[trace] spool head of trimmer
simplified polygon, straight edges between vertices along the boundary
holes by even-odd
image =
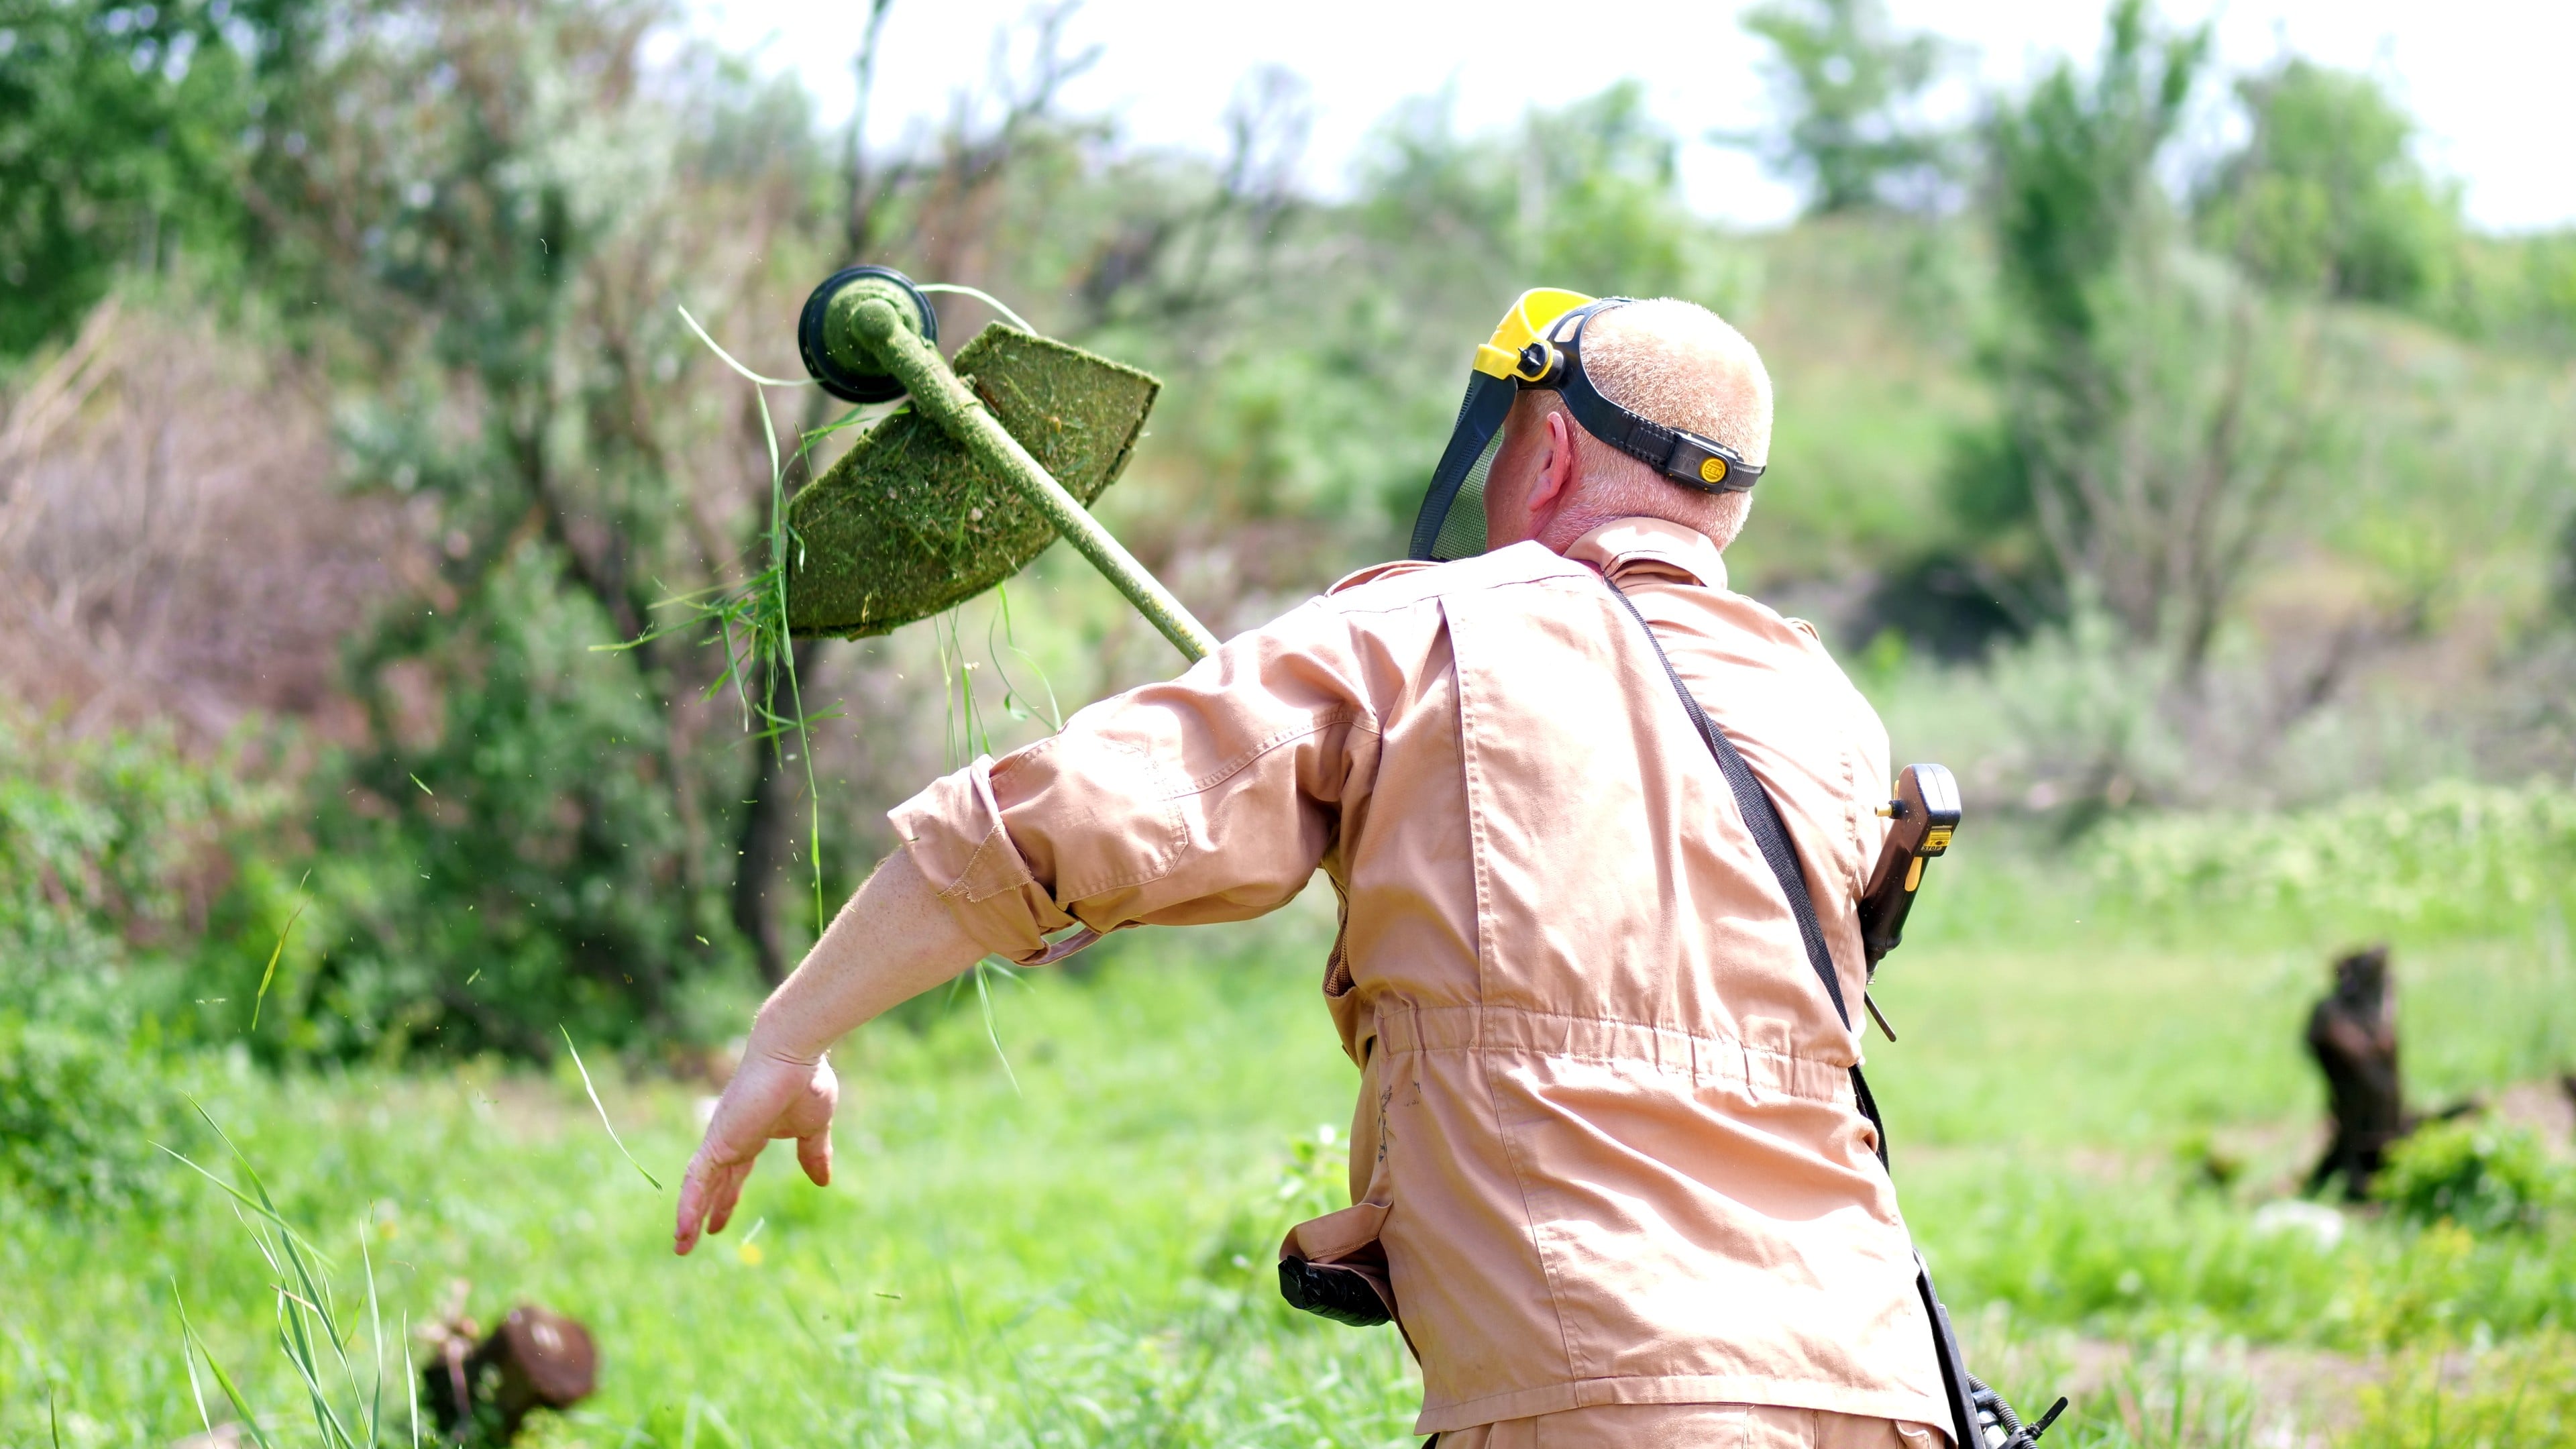
[[[808,372],[827,394],[850,403],[867,404],[889,402],[903,395],[903,385],[883,369],[861,339],[853,322],[858,306],[872,298],[887,300],[910,329],[932,345],[938,342],[938,317],[926,295],[904,274],[886,266],[861,264],[840,270],[815,288],[802,308],[797,335],[800,357]]]
[[[796,540],[789,565],[789,625],[797,635],[869,636],[939,612],[997,585],[1026,566],[1057,536],[1053,526],[1001,476],[927,417],[907,408],[879,424],[788,504],[788,525]],[[1161,385],[1153,376],[1059,342],[994,322],[961,348],[949,364],[962,382],[1029,454],[1086,507],[1115,480],[1128,461]],[[834,274],[809,297],[800,319],[798,344],[809,372],[832,396],[859,403],[892,401],[904,390],[877,360],[853,323],[858,306],[872,298],[887,300],[918,336],[936,343],[937,314],[910,280],[889,268],[862,265]]]

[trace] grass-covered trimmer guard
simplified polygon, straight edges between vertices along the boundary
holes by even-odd
[[[912,406],[878,426],[789,504],[787,522],[799,545],[789,561],[788,624],[798,635],[868,636],[941,612],[1024,569],[1058,534],[1070,540],[1184,655],[1195,662],[1217,641],[1086,509],[1127,464],[1161,384],[1149,374],[1001,323],[990,324],[948,362],[937,350],[937,316],[914,283],[889,267],[857,266],[836,274],[813,291],[800,320],[798,346],[807,369],[828,393],[854,403],[884,403],[909,394]]]

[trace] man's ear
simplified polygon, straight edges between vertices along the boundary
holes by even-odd
[[[1545,440],[1526,507],[1533,524],[1530,535],[1535,538],[1543,532],[1545,523],[1570,495],[1576,472],[1576,445],[1569,416],[1561,409],[1551,408],[1544,413]]]

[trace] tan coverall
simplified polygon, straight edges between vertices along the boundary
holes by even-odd
[[[1882,838],[1888,764],[1885,731],[1806,626],[1726,590],[1717,546],[1677,524],[1631,518],[1595,528],[1562,557],[1532,542],[1444,565],[1394,564],[1363,572],[1187,671],[1081,710],[1056,737],[949,775],[890,814],[913,859],[981,945],[1022,962],[1046,954],[1045,932],[1248,919],[1291,900],[1321,865],[1343,900],[1323,994],[1363,1082],[1351,1136],[1353,1207],[1295,1228],[1284,1247],[1318,1263],[1382,1250],[1400,1321],[1425,1374],[1419,1432],[1443,1432],[1446,1449],[1658,1445],[1942,1445],[1940,1377],[1895,1196],[1846,1076],[1859,1051],[1803,953],[1788,903],[1642,634],[1602,581],[1615,578],[1652,622],[1681,677],[1770,791],[1795,842],[1849,1002],[1865,984],[1854,901]]]

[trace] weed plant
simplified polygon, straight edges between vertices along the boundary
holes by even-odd
[[[2554,1215],[2576,1204],[2576,1189],[2565,1166],[2552,1160],[2539,1138],[2525,1126],[2477,1121],[2428,1124],[2392,1148],[2386,1169],[2372,1182],[2372,1196],[2403,1216],[2424,1223],[2452,1222],[2489,1235],[2509,1229],[2543,1230]]]

